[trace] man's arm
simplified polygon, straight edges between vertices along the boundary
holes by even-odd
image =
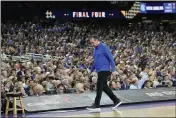
[[[95,70],[95,66],[93,62],[93,65],[91,69],[91,73],[92,72]]]
[[[109,60],[110,60],[111,64],[112,72],[116,71],[116,68],[113,56],[111,52],[110,51],[109,47],[108,46],[104,46],[105,53]]]
[[[91,71],[92,73],[95,69],[95,64],[93,60],[93,65],[91,69]],[[93,56],[94,58],[95,50],[94,48]]]

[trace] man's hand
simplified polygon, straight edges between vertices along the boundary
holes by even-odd
[[[115,78],[115,77],[117,73],[115,70],[113,73],[112,71],[111,77],[114,78]]]

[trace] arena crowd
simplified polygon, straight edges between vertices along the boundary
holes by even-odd
[[[115,60],[117,73],[115,78],[109,77],[108,84],[113,90],[142,89],[147,89],[159,87],[171,87],[175,85],[176,79],[175,57],[176,43],[176,30],[170,25],[165,26],[160,24],[150,23],[151,24],[137,23],[133,23],[126,25],[116,25],[109,23],[104,24],[92,23],[82,23],[68,22],[61,24],[57,23],[51,26],[41,25],[41,22],[35,23],[29,22],[25,22],[21,24],[9,23],[2,23],[1,51],[1,55],[21,56],[27,53],[41,54],[45,54],[57,57],[59,59],[51,59],[47,61],[37,61],[33,59],[27,62],[15,61],[11,59],[2,61],[1,68],[1,98],[5,98],[5,93],[13,91],[18,91],[22,92],[24,96],[38,96],[52,94],[75,93],[82,93],[96,90],[97,72],[90,72],[93,61],[92,55],[93,51],[93,47],[90,43],[90,38],[94,35],[98,36],[100,40],[108,45],[111,50]]]

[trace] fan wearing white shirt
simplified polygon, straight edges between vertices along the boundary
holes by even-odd
[[[138,86],[138,79],[137,78],[133,78],[131,82],[131,84],[129,88],[130,89],[139,89]]]
[[[146,80],[149,80],[149,76],[146,71],[146,69],[145,69],[140,73],[139,77],[140,75],[141,78],[138,83],[138,88],[141,89],[142,87],[142,86]]]

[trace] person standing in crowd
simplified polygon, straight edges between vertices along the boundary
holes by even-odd
[[[109,47],[105,44],[99,41],[98,37],[97,36],[93,36],[91,39],[91,43],[95,46],[93,55],[94,61],[91,71],[92,73],[95,69],[98,74],[97,86],[96,97],[94,102],[93,105],[87,108],[88,110],[98,112],[100,111],[100,102],[103,90],[106,93],[114,103],[112,109],[115,109],[122,103],[120,99],[116,97],[112,91],[107,84],[107,80],[110,75],[113,76],[115,76],[116,72],[115,62],[114,61],[112,53],[110,51]],[[112,75],[111,73],[112,70]]]

